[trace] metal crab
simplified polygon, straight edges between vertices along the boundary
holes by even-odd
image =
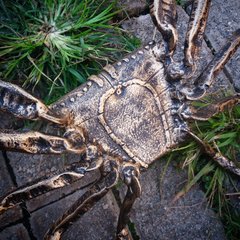
[[[89,172],[99,168],[101,175],[100,179],[84,194],[77,200],[61,218],[57,220],[45,235],[45,239],[60,239],[62,234],[71,223],[86,212],[113,187],[117,184],[119,177],[127,185],[128,189],[120,210],[117,229],[116,239],[129,239],[129,234],[126,226],[128,219],[128,215],[135,200],[140,196],[141,188],[138,178],[141,170],[174,148],[189,136],[198,142],[207,154],[223,167],[240,176],[240,169],[192,133],[188,127],[187,119],[206,120],[221,111],[227,106],[232,106],[238,103],[240,99],[238,94],[227,98],[203,108],[197,109],[191,106],[191,102],[204,97],[215,78],[240,45],[240,29],[235,32],[228,42],[206,67],[200,75],[196,77],[197,61],[209,12],[210,0],[194,0],[184,47],[184,59],[180,62],[173,61],[173,56],[178,38],[176,27],[176,8],[174,0],[153,0],[150,7],[152,19],[157,28],[162,34],[164,40],[160,42],[151,42],[115,64],[106,66],[98,76],[91,76],[87,82],[55,103],[48,107],[40,101],[20,88],[12,84],[0,81],[0,110],[10,113],[20,118],[34,120],[43,119],[55,124],[64,129],[64,135],[60,136],[53,136],[36,132],[16,132],[0,130],[0,148],[9,151],[18,151],[30,153],[47,154],[75,153],[82,156],[82,160],[66,167],[66,171],[56,176],[13,191],[2,198],[0,204],[0,214],[23,201],[29,200],[54,189],[60,188],[80,179]]]

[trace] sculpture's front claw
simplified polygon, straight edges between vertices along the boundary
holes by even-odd
[[[41,118],[62,125],[67,124],[69,121],[68,117],[63,117],[65,118],[59,117],[54,115],[46,105],[36,98],[29,94],[21,88],[13,84],[5,82],[0,80],[0,110],[8,112],[19,118],[34,120],[40,119]]]

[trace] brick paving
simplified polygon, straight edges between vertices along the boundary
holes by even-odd
[[[137,201],[131,214],[131,219],[136,230],[136,234],[143,240],[154,239],[175,240],[186,239],[193,240],[217,239],[221,240],[226,239],[222,224],[212,210],[208,209],[204,195],[197,185],[176,203],[170,202],[181,188],[187,177],[185,171],[179,172],[173,165],[169,166],[162,181],[162,170],[166,163],[164,159],[153,164],[141,177],[143,189],[143,195]],[[3,214],[0,219],[0,240],[11,239],[16,240],[41,239],[47,229],[85,190],[75,190],[93,179],[96,175],[87,177],[84,181],[76,183],[63,189],[48,193]],[[18,186],[22,186],[28,182],[46,175],[50,176],[55,172],[59,172],[64,169],[64,165],[74,160],[74,156],[57,157],[37,156],[15,153],[7,153],[9,161],[0,154],[0,196]],[[111,191],[90,211],[75,223],[64,233],[63,238],[70,240],[81,239],[98,240],[103,239],[110,240],[114,238],[119,208]],[[214,49],[218,50],[230,33],[240,25],[240,4],[239,0],[228,1],[214,0],[212,6],[206,36]],[[142,15],[124,22],[123,27],[131,31],[145,42],[150,41],[154,30],[149,15]],[[239,89],[240,83],[240,68],[234,67],[240,65],[240,51],[238,51],[223,73],[219,76],[217,84],[233,90],[230,83],[234,82]],[[185,33],[188,16],[182,9],[178,9],[179,17],[178,25],[180,34]],[[205,42],[200,61],[202,67],[211,59],[212,53]],[[136,5],[138,14],[145,10],[145,2],[139,0]],[[4,129],[9,123],[9,117],[5,121],[2,117],[1,125]],[[180,43],[184,40],[183,35],[180,36]],[[136,16],[134,12],[130,15]],[[182,57],[180,52],[178,57]]]

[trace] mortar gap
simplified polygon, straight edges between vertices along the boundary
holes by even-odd
[[[130,217],[127,226],[128,224],[128,228],[131,234],[133,240],[140,240],[140,236],[137,234],[137,230],[133,221],[131,221]]]
[[[22,218],[20,219],[19,219],[13,222],[7,224],[1,227],[0,228],[0,233],[6,229],[10,227],[15,226],[19,224],[23,224]]]
[[[17,180],[16,182],[16,177],[14,173],[13,169],[10,163],[10,159],[8,157],[6,151],[2,151],[2,155],[5,161],[6,166],[8,171],[10,175],[10,177],[15,187],[18,187]]]
[[[83,189],[91,187],[96,181],[93,181],[81,187],[79,187],[70,192],[66,194],[64,194],[60,197],[47,203],[40,206],[40,207],[33,209],[35,210],[30,211],[30,213],[32,213],[37,212],[37,211],[42,209],[50,205],[60,201],[65,198],[73,194],[78,191],[83,190]]]
[[[136,229],[135,224],[130,218],[129,216],[127,226],[129,231],[132,238],[132,240],[140,240],[140,236],[137,234],[137,230]],[[116,187],[112,189],[112,192],[114,196],[116,201],[119,208],[121,208],[122,202],[120,194],[120,190],[119,192],[118,188],[121,187],[122,183],[121,181],[119,184],[119,187]]]
[[[34,235],[31,227],[30,218],[30,213],[28,211],[25,203],[21,203],[20,205],[22,212],[22,217],[23,215],[22,222],[23,226],[25,227],[28,233],[31,240],[37,240],[37,239]],[[4,158],[7,169],[10,175],[10,177],[15,187],[19,187],[18,186],[15,174],[14,175],[14,171],[11,165],[10,160],[7,155],[7,153],[8,152],[4,151],[2,153],[3,158]]]
[[[224,70],[222,70],[228,80],[233,87],[234,87],[235,91],[239,92],[240,90],[238,89],[236,89],[234,81],[230,73],[226,67],[225,65],[223,69]],[[216,50],[213,46],[211,42],[205,33],[204,34],[203,40],[207,43],[206,44],[207,46],[210,50],[214,57],[215,54],[216,56],[217,51]],[[194,0],[189,0],[184,4],[183,8],[185,12],[186,12],[188,16],[190,16],[191,10],[191,5],[193,1]]]

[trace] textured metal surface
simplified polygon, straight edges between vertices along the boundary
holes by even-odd
[[[103,72],[97,76],[92,76],[86,84],[73,91],[58,102],[51,106],[51,109],[59,115],[62,115],[63,106],[73,113],[73,121],[75,126],[80,126],[87,130],[89,136],[96,139],[101,145],[110,147],[110,152],[117,152],[118,154],[124,151],[127,156],[145,166],[161,156],[176,144],[177,138],[175,130],[180,124],[180,120],[177,114],[172,114],[179,106],[172,102],[170,85],[165,79],[164,73],[165,69],[162,63],[156,59],[156,55],[161,56],[163,49],[156,44],[152,42],[130,55],[126,56],[123,60],[111,65],[106,66]],[[96,125],[91,125],[94,120]],[[102,131],[95,131],[100,128]]]
[[[146,167],[175,147],[188,135],[195,139],[211,157],[221,165],[240,176],[240,171],[225,157],[217,153],[188,129],[187,119],[205,120],[222,110],[226,105],[230,106],[239,102],[239,96],[235,96],[230,99],[224,99],[208,109],[208,116],[203,108],[196,112],[191,106],[191,101],[203,98],[216,75],[221,70],[240,44],[240,31],[236,31],[231,39],[214,58],[199,77],[195,75],[195,66],[198,56],[206,23],[210,0],[194,1],[185,43],[184,60],[175,62],[173,55],[177,43],[176,12],[174,1],[169,0],[153,1],[151,8],[152,18],[163,36],[165,42],[151,42],[113,65],[107,65],[98,76],[91,76],[87,83],[67,95],[49,107],[30,95],[20,88],[0,81],[0,104],[1,110],[11,113],[18,117],[28,119],[44,119],[57,124],[64,129],[65,133],[60,137],[42,134],[38,132],[18,133],[7,131],[0,132],[0,147],[9,150],[16,150],[33,153],[53,153],[58,154],[67,152],[80,154],[88,166],[80,167],[75,163],[71,165],[72,173],[68,172],[11,193],[1,201],[0,211],[3,212],[24,200],[29,200],[35,196],[74,182],[88,172],[93,170],[90,166],[96,160],[94,169],[99,168],[101,173],[101,178],[73,204],[69,210],[53,224],[45,239],[60,239],[61,233],[68,228],[69,224],[87,211],[115,185],[119,175],[128,187],[128,191],[121,207],[116,240],[130,239],[126,228],[127,216],[134,201],[140,194],[141,189],[138,180],[140,167]],[[74,174],[74,180],[70,179]]]

